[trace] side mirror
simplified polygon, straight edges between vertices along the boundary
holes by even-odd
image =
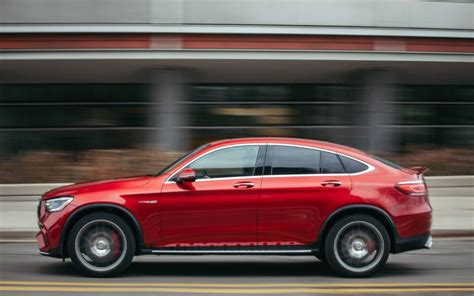
[[[176,182],[179,183],[194,182],[196,179],[196,175],[194,170],[190,168],[185,168],[177,174]]]

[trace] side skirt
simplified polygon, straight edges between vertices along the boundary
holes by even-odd
[[[274,255],[297,256],[308,256],[316,254],[319,248],[315,246],[294,247],[289,247],[238,247],[232,248],[220,247],[202,248],[204,247],[195,248],[191,247],[147,249],[142,250],[142,254],[171,255]]]

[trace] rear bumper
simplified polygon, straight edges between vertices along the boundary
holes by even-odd
[[[413,250],[424,249],[429,249],[431,248],[433,243],[432,237],[429,232],[428,234],[406,238],[399,238],[397,239],[395,247],[393,253],[400,253]]]

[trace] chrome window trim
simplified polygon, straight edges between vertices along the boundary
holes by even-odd
[[[195,161],[208,154],[222,149],[243,146],[259,146],[263,145],[274,146],[285,146],[303,148],[310,149],[327,152],[346,157],[361,163],[369,167],[365,170],[360,172],[354,173],[346,173],[324,174],[296,174],[274,175],[249,176],[227,177],[207,179],[200,179],[195,181],[198,182],[224,180],[242,179],[243,178],[247,179],[252,178],[266,178],[289,177],[305,177],[328,176],[354,176],[364,174],[368,172],[373,171],[375,168],[371,165],[361,160],[348,155],[342,153],[329,150],[322,148],[303,145],[296,144],[280,143],[244,143],[240,144],[237,144],[219,147],[211,150],[205,153],[181,166],[171,175],[166,179],[165,184],[171,184],[176,182],[170,180],[182,169],[187,167]]]
[[[204,179],[198,179],[194,182],[203,182],[217,180],[229,180],[246,179],[256,179],[264,177],[261,175],[259,176],[245,176],[227,177],[214,178]],[[174,181],[169,181],[170,183],[174,183]]]
[[[267,178],[288,177],[308,177],[327,176],[347,176],[350,174],[344,173],[337,173],[333,174],[291,174],[273,175],[265,175],[262,177]]]

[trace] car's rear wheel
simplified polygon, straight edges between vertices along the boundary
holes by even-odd
[[[371,275],[384,266],[388,258],[390,251],[390,239],[386,229],[377,219],[367,215],[353,215],[342,218],[329,231],[325,244],[325,256],[328,263],[332,270],[343,276],[358,277],[362,277]]]
[[[133,234],[127,223],[119,217],[113,214],[101,212],[91,214],[83,217],[74,225],[69,236],[68,243],[68,249],[71,259],[76,266],[84,273],[91,276],[103,277],[116,275],[124,271],[130,264],[133,258],[135,251],[135,243]]]

